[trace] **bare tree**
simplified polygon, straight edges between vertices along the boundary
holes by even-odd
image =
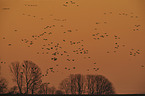
[[[56,89],[53,85],[52,87],[49,87],[48,90],[48,94],[55,94]]]
[[[29,93],[29,89],[30,90],[32,94],[38,89],[38,85],[39,87],[42,81],[41,77],[42,77],[41,71],[39,67],[34,63],[33,62],[28,60],[24,60],[24,64],[23,62],[22,67],[23,71],[24,75],[23,73],[25,80],[25,82],[26,92],[24,93],[28,94]]]
[[[96,83],[95,76],[93,75],[88,75],[86,76],[87,82],[86,81],[87,85],[87,93],[90,94],[94,94],[95,90],[95,81]]]
[[[70,78],[66,78],[63,80],[62,81],[59,86],[59,89],[65,92],[65,94],[67,94],[71,93],[71,85],[70,81],[71,83]]]
[[[64,91],[65,91],[66,94],[70,93],[73,94],[83,94],[84,90],[84,76],[80,74],[71,74],[69,77],[69,78],[63,80],[60,84],[59,88]]]
[[[39,90],[39,94],[55,94],[56,88],[54,86],[50,87],[47,85],[50,83],[42,83]]]
[[[42,94],[48,94],[48,84],[50,83],[42,83],[40,86],[39,93]]]
[[[73,74],[75,75],[71,74],[70,77],[71,75],[71,86],[72,94],[82,94],[84,90],[84,82],[85,84],[84,80],[84,76],[80,74]]]
[[[7,89],[7,83],[6,79],[5,79],[1,77],[0,80],[0,94],[2,94],[6,93]]]
[[[64,79],[60,84],[59,86],[60,90],[64,91],[66,95],[67,94],[70,92],[72,94],[115,94],[114,87],[113,87],[111,82],[108,79],[101,75],[88,75],[84,76],[80,74],[71,74],[69,77],[69,78]]]
[[[21,69],[21,67],[19,63],[20,62],[12,62],[10,68],[11,71],[13,75],[13,81],[16,82],[17,86],[19,90],[19,93],[22,94],[22,88],[23,80],[22,82],[23,78],[23,73]]]
[[[22,63],[22,67],[19,62],[15,62],[11,63],[10,69],[13,74],[14,79],[13,77],[13,79],[17,84],[19,91],[20,94],[22,94],[22,89],[26,89],[25,93],[28,94],[29,90],[30,90],[32,94],[36,92],[35,91],[39,88],[39,86],[41,83],[42,82],[41,77],[41,71],[39,67],[34,63],[31,61],[25,60],[23,64]]]
[[[76,94],[77,89],[75,88],[77,87],[76,84],[76,79],[74,74],[71,74],[70,77],[71,88],[70,86],[71,90],[71,94]]]
[[[112,84],[108,79],[101,75],[96,75],[95,78],[96,82],[95,86],[96,84],[96,90],[95,94],[115,94],[114,87],[113,88]]]

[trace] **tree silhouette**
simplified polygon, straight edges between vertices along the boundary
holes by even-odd
[[[12,73],[14,78],[13,79],[17,84],[18,90],[19,88],[19,93],[22,94],[22,90],[25,94],[31,93],[29,92],[30,90],[32,94],[36,92],[36,91],[39,87],[42,81],[41,78],[41,71],[39,67],[34,63],[33,62],[28,60],[23,60],[25,61],[21,64],[18,62],[12,62],[10,68],[10,69]]]
[[[83,79],[85,79],[83,75],[79,74],[71,74],[69,77],[69,78],[63,80],[60,84],[59,88],[63,91],[65,91],[66,94],[82,94],[84,91],[84,86],[85,80]]]
[[[13,75],[13,81],[16,82],[17,86],[19,90],[19,93],[22,94],[22,90],[23,78],[23,73],[21,69],[20,63],[18,62],[12,62],[10,68],[11,71]]]
[[[22,64],[23,74],[25,82],[24,84],[26,85],[24,85],[26,88],[26,92],[24,93],[28,94],[29,93],[29,89],[30,90],[32,94],[37,90],[40,85],[42,81],[41,76],[42,78],[41,74],[42,76],[40,68],[34,63],[33,62],[28,60],[24,60],[24,63]]]
[[[7,89],[7,83],[6,79],[5,79],[1,77],[0,78],[0,94],[2,94],[6,93]]]
[[[86,76],[87,82],[86,81],[87,85],[87,90],[88,94],[94,94],[95,90],[95,84],[96,80],[95,79],[95,75],[88,75]]]
[[[70,78],[66,78],[63,80],[62,81],[59,86],[59,89],[63,91],[66,95],[67,94],[71,93],[71,87]]]
[[[48,90],[48,94],[55,94],[56,89],[53,85],[52,87],[49,87]]]
[[[63,94],[69,94],[70,91],[70,94],[98,94],[96,95],[100,94],[98,95],[103,94],[115,94],[115,92],[111,82],[108,79],[101,75],[86,75],[84,76],[80,74],[72,74],[68,77],[70,78],[66,78],[60,83],[59,87],[61,91],[62,89],[62,92],[66,92]]]
[[[99,95],[100,94],[115,94],[114,87],[113,88],[112,84],[108,79],[101,75],[96,75],[95,78],[96,82],[95,86],[96,84],[96,90],[95,94]]]
[[[71,79],[71,93],[74,94],[82,94],[84,90],[84,76],[80,74],[72,74],[70,75]]]
[[[48,84],[50,83],[42,83],[40,86],[39,93],[42,94],[48,94]]]
[[[98,94],[96,95],[105,94],[115,94],[114,88],[113,88],[112,84],[108,79],[101,75],[88,75],[86,76],[87,80],[87,90],[88,94]]]
[[[56,89],[54,86],[50,87],[47,85],[50,83],[42,83],[39,90],[39,94],[54,94]]]

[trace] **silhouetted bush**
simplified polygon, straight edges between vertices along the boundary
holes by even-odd
[[[60,94],[65,94],[60,90],[56,90],[56,92],[54,93],[59,95]]]
[[[18,87],[16,86],[13,86],[11,89],[10,87],[9,94],[17,94],[18,92]]]

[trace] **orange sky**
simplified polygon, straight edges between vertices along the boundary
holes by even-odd
[[[58,84],[67,76],[72,73],[91,74],[99,74],[103,75],[110,80],[113,84],[117,93],[122,94],[126,94],[145,93],[145,75],[145,68],[141,66],[145,66],[145,44],[145,35],[144,31],[145,21],[144,16],[145,18],[145,0],[72,0],[76,4],[71,4],[70,0],[0,0],[0,61],[5,63],[1,63],[1,75],[6,78],[10,82],[9,86],[13,86],[10,73],[9,68],[10,63],[16,61],[31,60],[37,64],[42,70],[43,74],[47,73],[46,72],[47,68],[53,67],[55,72],[49,72],[48,75],[43,77],[43,82],[49,82],[56,87],[58,87]],[[62,49],[58,49],[58,52],[63,53],[63,51],[69,52],[61,56],[62,55],[54,56],[50,55],[56,50],[51,50],[47,51],[48,44],[49,43],[53,42],[52,46],[59,43]],[[88,54],[76,54],[72,51],[79,49],[77,48],[84,48],[84,50],[88,50]],[[34,44],[28,47],[30,45],[21,40],[23,39],[32,40]],[[31,35],[39,35],[43,33],[43,32],[47,32],[43,36],[37,37],[36,41]],[[81,42],[78,44],[70,45],[70,41]],[[104,38],[100,37],[96,40],[93,38],[98,38],[97,35],[93,36],[91,35],[99,33],[98,36],[105,36]],[[133,55],[138,49],[140,54],[136,53],[136,56],[129,55],[131,51]],[[56,61],[52,61],[51,58],[56,57],[59,59]],[[116,45],[115,43],[119,44],[118,49],[114,48]],[[118,36],[121,39],[115,39],[114,35]],[[74,61],[68,61],[65,59],[74,59]],[[50,28],[43,29],[47,26],[53,26]],[[67,7],[62,5],[68,2]],[[96,71],[92,68],[100,68]],[[70,70],[66,70],[65,67],[70,68]],[[67,32],[67,30],[72,30],[72,32]],[[47,34],[52,31],[52,34]],[[107,37],[105,33],[109,34]],[[8,46],[9,43],[12,46]],[[77,69],[73,69],[74,66]],[[46,41],[42,39],[47,39]],[[66,40],[65,42],[62,40]]]

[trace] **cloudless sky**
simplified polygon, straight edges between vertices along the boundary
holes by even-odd
[[[43,74],[46,75],[46,70],[53,67],[53,73],[49,69],[47,76],[43,76],[43,82],[50,82],[50,86],[54,86],[57,88],[60,82],[70,74],[80,73],[81,74],[99,74],[103,75],[110,80],[115,88],[116,93],[122,94],[126,94],[145,93],[145,58],[145,10],[145,0],[71,0],[50,0],[0,0],[0,53],[1,75],[6,78],[9,82],[10,87],[14,85],[12,82],[12,76],[9,69],[10,62],[18,61],[22,63],[24,59],[25,60],[30,60],[37,64],[41,69]],[[55,52],[59,53],[56,55],[51,55]],[[58,58],[55,62],[52,58]],[[84,54],[84,50],[86,53],[88,49],[88,54]],[[71,41],[76,43],[71,45]],[[78,54],[74,51],[78,50]],[[58,44],[59,43],[58,47],[54,47]],[[51,50],[47,50],[48,47]],[[65,50],[68,53],[64,53]],[[33,43],[32,45],[29,43]]]

